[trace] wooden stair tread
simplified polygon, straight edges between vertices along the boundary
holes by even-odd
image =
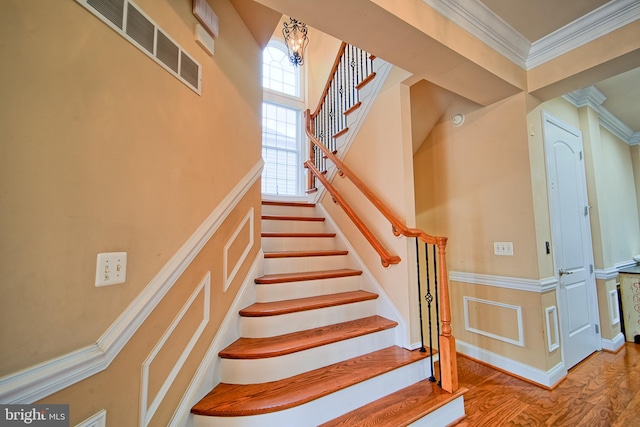
[[[262,205],[275,206],[297,207],[314,208],[315,204],[314,203],[302,202],[284,202],[280,201],[262,200]]]
[[[351,291],[347,292],[325,295],[273,302],[255,303],[241,310],[239,315],[247,317],[260,317],[278,315],[317,309],[341,305],[370,300],[378,298],[377,294],[364,291]]]
[[[264,383],[243,385],[221,383],[192,408],[191,412],[198,415],[219,416],[247,416],[279,411],[303,404],[417,361],[427,357],[425,353],[410,351],[397,347],[389,347],[384,349],[281,380]]]
[[[261,218],[263,220],[287,221],[299,221],[320,222],[324,222],[326,218],[322,217],[300,216],[276,215],[262,215]]]
[[[260,237],[267,238],[277,237],[294,238],[332,238],[336,236],[336,233],[316,233],[294,232],[263,232]]]
[[[258,359],[285,355],[365,335],[392,328],[397,326],[397,322],[378,316],[372,316],[364,318],[345,322],[268,338],[240,338],[219,353],[219,357],[231,359]]]
[[[333,270],[330,270],[288,273],[270,274],[264,275],[253,280],[257,284],[270,284],[287,283],[301,281],[319,280],[324,279],[358,276],[362,274],[362,270],[346,269],[337,269]]]
[[[269,252],[264,252],[264,258],[274,259],[275,258],[307,257],[326,256],[334,256],[347,255],[349,251],[345,250],[319,250],[317,251],[291,251]]]
[[[423,380],[414,384],[325,423],[319,427],[400,427],[407,426],[463,395],[467,390],[462,388],[453,393],[446,392],[436,384],[427,380]]]

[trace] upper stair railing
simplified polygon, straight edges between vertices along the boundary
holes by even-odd
[[[400,256],[390,254],[366,225],[325,177],[328,161],[335,165],[340,175],[348,178],[371,203],[390,223],[393,235],[416,238],[416,254],[418,273],[418,284],[419,295],[423,295],[428,306],[429,348],[432,349],[431,337],[432,327],[432,303],[435,303],[435,321],[438,332],[438,347],[440,367],[440,384],[445,391],[453,392],[458,389],[458,381],[455,340],[451,332],[451,312],[446,254],[447,237],[433,237],[419,229],[409,228],[384,202],[337,157],[336,138],[348,131],[346,117],[361,105],[359,97],[359,90],[375,77],[373,56],[356,47],[343,43],[340,48],[318,107],[314,113],[306,112],[306,132],[310,140],[310,159],[305,162],[305,166],[308,170],[308,192],[316,191],[318,181],[329,191],[334,201],[339,204],[380,256],[382,265],[386,267],[401,262]],[[419,297],[421,333],[422,331],[422,297]],[[424,334],[422,334],[422,351],[425,351]],[[424,244],[424,250],[420,249],[419,241]],[[432,380],[436,380],[432,368]],[[424,257],[424,263],[420,262],[420,257]]]
[[[311,125],[312,131],[318,141],[332,152],[337,152],[336,138],[348,131],[347,122],[347,116],[361,105],[358,90],[374,78],[376,74],[373,69],[375,57],[356,47],[343,42],[339,48],[337,56],[322,94],[317,109],[312,113],[306,112],[307,120],[307,126]],[[326,159],[320,151],[311,142],[309,152],[311,161],[319,171],[326,172]],[[317,188],[314,174],[308,174],[308,192],[314,192]]]

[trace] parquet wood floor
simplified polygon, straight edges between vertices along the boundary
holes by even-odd
[[[462,356],[458,357],[459,376],[460,386],[469,390],[465,395],[465,406],[467,417],[453,426],[458,427],[517,426],[590,427],[594,426],[613,427],[640,427],[640,344],[626,343],[618,353],[597,352],[570,370],[567,378],[552,390],[547,390],[495,370]]]

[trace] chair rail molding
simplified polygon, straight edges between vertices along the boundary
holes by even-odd
[[[485,274],[450,271],[449,274],[450,281],[497,287],[531,292],[544,293],[556,289],[558,285],[557,278],[552,277],[541,279],[531,279],[503,276],[485,275]]]

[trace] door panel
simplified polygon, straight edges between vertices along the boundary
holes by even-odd
[[[582,137],[580,131],[544,113],[544,131],[547,165],[554,259],[559,283],[558,292],[563,354],[566,369],[569,369],[598,349],[600,336],[596,329],[597,321],[597,309],[595,281],[592,271],[592,252],[588,205],[582,148]]]

